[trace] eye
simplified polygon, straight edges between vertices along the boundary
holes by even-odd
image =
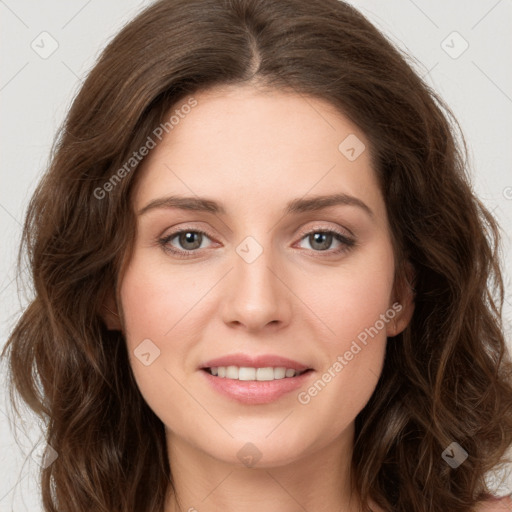
[[[355,241],[342,233],[335,230],[315,229],[305,234],[301,239],[307,241],[314,252],[326,252],[330,254],[339,254],[348,250],[355,245]],[[329,249],[333,242],[338,242],[339,246],[335,249]]]
[[[179,258],[190,258],[195,256],[199,249],[204,249],[203,241],[210,238],[208,233],[204,231],[195,229],[186,229],[177,231],[159,239],[158,242],[165,252],[170,253]],[[315,229],[308,232],[301,237],[301,241],[306,239],[310,244],[312,251],[316,253],[326,253],[329,255],[335,255],[347,251],[355,245],[355,240],[338,231],[331,229]],[[329,249],[334,241],[340,245],[335,249]],[[173,243],[174,239],[179,246],[177,249]]]
[[[186,230],[177,231],[169,235],[158,240],[159,243],[165,251],[184,258],[193,256],[190,254],[186,253],[192,253],[203,248],[202,243],[205,238],[210,238],[206,232],[199,230],[186,229]],[[174,239],[177,239],[177,242],[183,249],[177,249],[173,247],[171,243]]]

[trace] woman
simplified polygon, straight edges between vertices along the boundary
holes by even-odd
[[[75,100],[56,145],[52,163],[30,203],[23,236],[33,270],[35,297],[20,319],[7,345],[13,388],[47,423],[47,442],[58,455],[41,472],[43,503],[46,511],[211,511],[216,510],[457,512],[511,510],[511,499],[493,500],[483,477],[503,460],[512,442],[512,362],[506,349],[500,315],[503,289],[496,251],[498,236],[496,221],[473,194],[465,173],[464,153],[456,144],[447,107],[418,77],[389,42],[353,8],[339,1],[163,0],[147,8],[109,44]]]

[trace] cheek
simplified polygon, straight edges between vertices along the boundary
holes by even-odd
[[[392,305],[392,293],[394,277],[394,259],[391,245],[383,242],[377,250],[329,274],[329,293],[323,293],[319,285],[309,291],[309,298],[317,315],[329,329],[327,336],[317,337],[322,342],[317,342],[317,346],[324,355],[322,367],[315,381],[297,395],[297,400],[304,408],[304,414],[319,418],[323,416],[332,427],[330,432],[334,435],[346,426],[348,421],[352,421],[371,397],[381,372],[384,360],[387,339],[386,328],[396,316],[401,306]],[[322,284],[322,280],[316,280],[317,285]]]
[[[153,338],[162,342],[171,339],[187,322],[187,314],[198,301],[198,297],[204,292],[199,284],[199,280],[191,272],[185,273],[182,269],[164,265],[154,258],[145,258],[142,250],[140,254],[136,252],[123,279],[120,292],[127,340],[130,345],[134,346],[145,338]]]
[[[144,258],[144,253],[136,252],[124,276],[120,292],[125,329],[125,335],[130,365],[139,390],[148,405],[164,424],[182,433],[185,438],[191,427],[203,416],[187,386],[182,384],[186,381],[190,358],[190,353],[204,328],[200,315],[201,305],[199,298],[207,292],[199,284],[201,280],[183,272],[183,269],[173,269],[169,266],[165,267],[149,258]],[[210,430],[216,426],[208,423]]]
[[[159,399],[164,388],[178,393],[179,389],[174,389],[177,383],[172,377],[181,380],[185,372],[187,355],[191,347],[187,340],[200,339],[202,324],[197,321],[197,312],[201,308],[197,298],[205,293],[190,275],[184,275],[182,270],[163,267],[160,263],[144,256],[144,251],[136,251],[124,276],[120,291],[127,349],[131,366],[140,391],[150,404]],[[194,322],[189,321],[193,316]]]
[[[304,281],[302,290],[312,308],[330,329],[330,334],[326,339],[328,349],[342,350],[346,348],[348,344],[366,329],[371,327],[391,308],[394,277],[394,257],[392,247],[387,239],[383,239],[381,243],[374,246],[371,251],[361,251],[360,255],[347,260],[346,264],[342,264],[336,269],[329,269],[325,276],[315,277],[315,286],[311,287],[311,278],[307,276]],[[377,326],[385,340],[385,329],[380,321]],[[394,309],[389,313],[395,317]],[[365,338],[363,333],[360,338]]]

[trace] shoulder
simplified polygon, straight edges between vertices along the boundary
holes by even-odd
[[[512,496],[507,496],[502,498],[498,499],[491,500],[481,503],[476,507],[475,512],[512,512]]]
[[[475,509],[475,512],[512,512],[512,495],[504,497],[486,501],[478,504]],[[372,500],[370,500],[371,510],[375,512],[384,512],[381,508],[376,505]]]

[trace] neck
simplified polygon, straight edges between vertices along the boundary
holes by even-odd
[[[176,494],[169,492],[164,512],[212,512],[220,510],[231,512],[242,510],[248,512],[280,510],[278,512],[317,511],[362,512],[360,501],[351,481],[350,474],[353,440],[353,424],[348,429],[330,443],[298,458],[292,458],[288,461],[271,465],[262,465],[258,464],[254,467],[246,467],[242,464],[214,458],[167,431],[167,440],[169,460]]]

